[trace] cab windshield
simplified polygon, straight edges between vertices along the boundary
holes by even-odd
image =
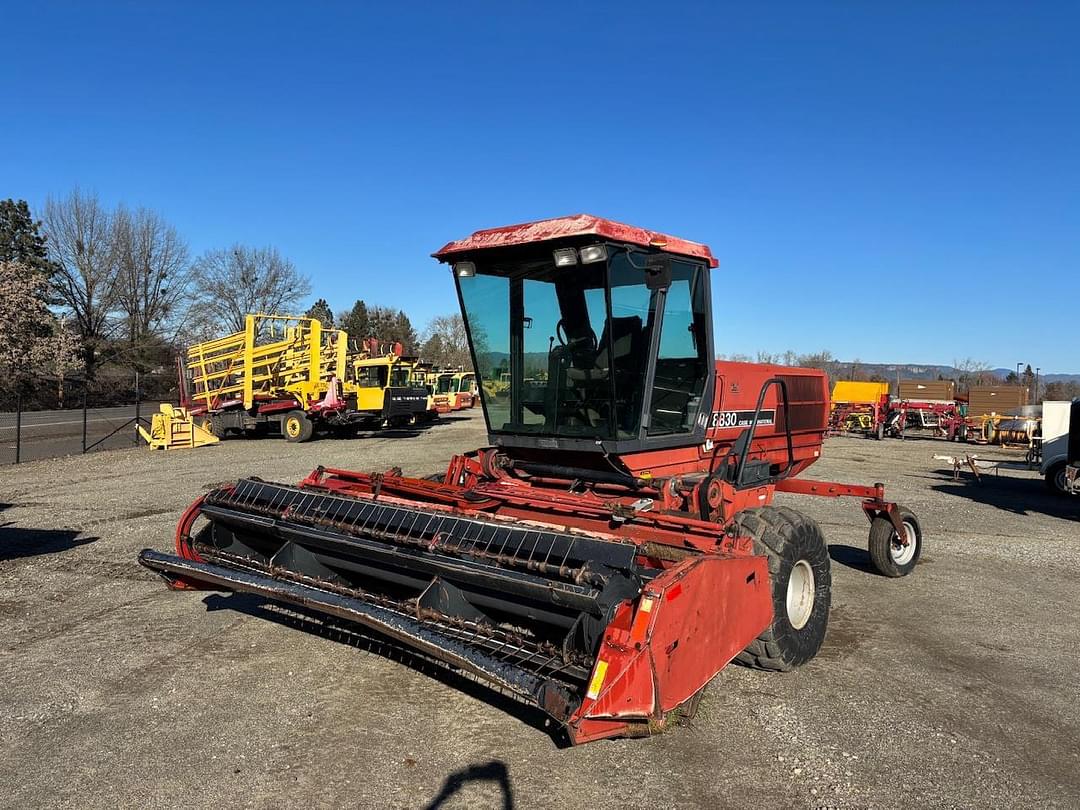
[[[533,259],[475,261],[476,275],[457,278],[476,364],[485,414],[490,432],[596,439],[621,439],[690,432],[697,416],[709,366],[704,270],[702,263],[672,258],[667,286],[646,283],[646,256],[615,248],[607,261],[556,268],[549,247]],[[651,395],[646,381],[651,354],[657,355]]]
[[[452,387],[454,383],[452,375],[445,375],[439,377],[437,380],[435,393],[442,394],[452,393],[453,389]]]

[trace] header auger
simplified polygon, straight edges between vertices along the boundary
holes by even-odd
[[[771,670],[791,670],[815,656],[825,636],[830,602],[830,560],[818,524],[793,509],[772,504],[776,491],[859,499],[870,524],[869,546],[875,566],[888,576],[911,572],[921,549],[921,529],[913,513],[886,500],[883,487],[817,482],[796,477],[819,457],[829,409],[826,376],[817,370],[715,361],[709,273],[717,263],[705,245],[584,215],[478,232],[439,250],[434,257],[451,266],[470,340],[491,446],[454,457],[439,480],[321,468],[293,487],[250,478],[212,491],[189,508],[178,526],[175,556],[145,550],[139,558],[173,585],[252,592],[347,622],[474,676],[550,714],[574,742],[653,733],[692,713],[705,686],[731,659]]]

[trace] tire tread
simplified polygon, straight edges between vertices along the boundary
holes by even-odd
[[[813,520],[797,511],[786,507],[768,506],[740,513],[736,518],[737,525],[754,540],[758,550],[766,555],[771,579],[782,571],[784,561],[789,554],[789,546],[801,532],[809,531],[820,543],[820,548],[815,550],[823,557],[817,561],[823,564],[824,571],[815,570],[815,586],[825,594],[825,623],[828,618],[829,591],[831,584],[827,549],[821,530]],[[802,660],[792,660],[791,656],[785,654],[785,642],[788,638],[783,623],[774,618],[774,622],[734,658],[739,663],[759,669],[774,671],[790,671],[814,656],[816,650]],[[775,612],[778,597],[774,594],[773,599]]]

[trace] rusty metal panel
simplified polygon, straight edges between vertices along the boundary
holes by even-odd
[[[685,255],[706,260],[711,268],[718,264],[708,245],[590,215],[580,214],[477,231],[467,238],[450,242],[431,255],[445,262],[455,254],[484,249],[514,246],[579,236],[594,236],[646,247],[660,248],[672,253]]]
[[[1026,387],[1014,385],[1004,385],[1000,386],[984,386],[972,387],[969,392],[968,416],[981,416],[993,413],[1001,414],[1009,412],[1028,404],[1028,391]]]
[[[899,384],[899,398],[908,401],[955,401],[955,382],[948,380],[901,380]]]

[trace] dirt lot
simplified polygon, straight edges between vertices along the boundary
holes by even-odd
[[[924,807],[1077,806],[1080,802],[1080,689],[1077,679],[1080,621],[1074,608],[1080,577],[1080,504],[1049,496],[1033,473],[1018,472],[980,485],[959,482],[930,456],[948,446],[930,441],[830,439],[815,476],[887,484],[891,495],[920,514],[928,538],[922,566],[908,579],[890,581],[867,572],[866,523],[855,503],[787,497],[823,524],[834,559],[833,610],[828,638],[820,656],[798,673],[777,676],[729,666],[711,685],[693,725],[652,739],[611,741],[562,750],[531,719],[379,655],[261,618],[243,597],[170,592],[134,561],[139,548],[167,549],[179,512],[208,486],[245,474],[293,482],[319,463],[373,470],[397,464],[416,475],[439,471],[453,451],[483,443],[482,422],[476,414],[417,435],[288,445],[276,440],[241,442],[167,455],[136,449],[0,468],[0,803],[9,806],[216,806],[499,807],[512,795],[516,808],[741,806]]]

